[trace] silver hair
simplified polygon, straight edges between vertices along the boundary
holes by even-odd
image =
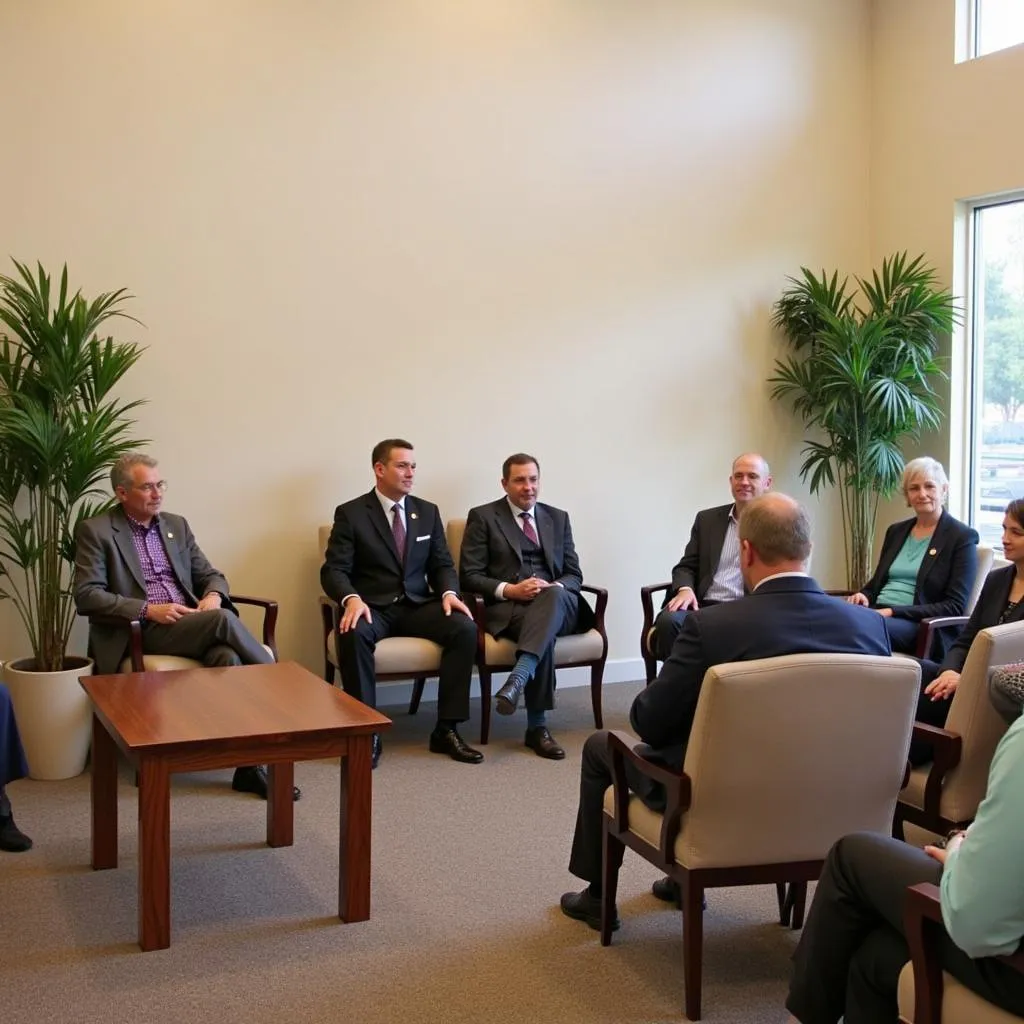
[[[111,484],[114,491],[119,487],[128,488],[132,483],[132,470],[137,465],[142,465],[152,469],[158,465],[157,460],[151,456],[136,452],[130,452],[122,455],[116,460],[111,469],[110,474]]]
[[[906,498],[909,485],[916,479],[922,477],[931,479],[943,490],[948,489],[949,481],[942,464],[933,458],[925,456],[913,459],[905,464],[901,479],[901,490]]]

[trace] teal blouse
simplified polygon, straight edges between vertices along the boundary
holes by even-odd
[[[916,582],[918,574],[932,536],[916,539],[909,533],[907,538],[890,567],[886,581],[874,602],[876,607],[896,607],[915,604]]]

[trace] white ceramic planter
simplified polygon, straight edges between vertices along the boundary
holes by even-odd
[[[76,776],[84,770],[91,740],[91,708],[89,700],[79,681],[80,677],[93,674],[93,663],[89,658],[67,658],[76,665],[59,672],[26,671],[22,666],[31,663],[31,658],[4,664],[4,677],[11,694],[19,730],[25,748],[31,778],[43,780],[67,779]]]

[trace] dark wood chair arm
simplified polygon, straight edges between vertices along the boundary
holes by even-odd
[[[133,673],[144,671],[141,620],[137,618],[127,619],[121,616],[102,614],[97,614],[89,617],[89,623],[127,629],[129,634],[128,652]]]
[[[609,733],[608,737],[614,795],[614,827],[618,832],[628,831],[628,806],[630,793],[625,768],[627,761],[638,772],[663,786],[666,794],[666,803],[660,839],[661,865],[667,867],[675,861],[674,846],[679,830],[683,813],[689,808],[691,800],[691,780],[683,773],[678,773],[647,760],[636,753],[628,743],[615,733]]]
[[[915,1024],[940,1024],[942,1016],[942,957],[939,943],[946,932],[941,912],[940,891],[936,884],[923,882],[907,888],[904,909],[904,925],[913,968],[915,1003]],[[1024,974],[1024,950],[1013,954],[991,958]]]
[[[915,655],[918,659],[924,659],[928,657],[940,629],[956,626],[964,627],[968,620],[968,616],[938,616],[921,620],[919,624]]]
[[[958,765],[962,754],[962,736],[945,729],[915,721],[912,736],[913,740],[928,744],[932,750],[932,764],[925,786],[923,804],[923,813],[938,817],[943,783],[945,776]]]
[[[604,634],[604,621],[608,598],[608,589],[591,586],[592,585],[582,584],[579,591],[595,595],[595,606],[594,611],[596,623],[596,627],[600,633]]]
[[[904,926],[913,969],[915,1010],[914,1017],[916,1024],[941,1024],[942,978],[941,961],[938,950],[938,940],[941,935],[942,922],[938,887],[931,883],[920,883],[907,888],[904,907]]]
[[[248,605],[262,608],[264,612],[262,630],[262,643],[271,649],[275,660],[279,659],[276,642],[276,629],[279,607],[276,601],[253,596],[231,593],[228,598],[232,603]]]
[[[641,587],[640,592],[641,600],[644,616],[644,635],[653,626],[656,615],[654,604],[654,595],[663,591],[667,593],[672,586],[672,581]]]

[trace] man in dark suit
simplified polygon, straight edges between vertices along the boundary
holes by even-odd
[[[743,595],[743,579],[740,571],[737,526],[739,515],[745,505],[770,489],[772,480],[767,462],[757,453],[740,455],[734,460],[729,480],[733,503],[699,511],[693,523],[690,537],[680,560],[672,569],[672,585],[666,596],[663,607],[655,621],[652,648],[657,659],[663,661],[668,658],[687,613],[703,606],[737,599]]]
[[[18,828],[14,821],[10,800],[6,793],[6,784],[25,777],[29,771],[17,726],[10,691],[0,682],[0,850],[7,852],[24,852],[32,847],[32,840]]]
[[[80,522],[76,531],[74,597],[78,614],[142,620],[143,651],[150,654],[171,655],[199,660],[208,667],[269,663],[274,659],[241,622],[230,599],[227,579],[210,563],[197,544],[186,519],[161,510],[166,483],[161,479],[157,461],[148,455],[130,453],[120,457],[111,470],[111,482],[119,507]],[[98,674],[117,673],[128,648],[129,632],[123,626],[94,622],[90,624],[90,645]],[[267,798],[266,772],[257,765],[237,768],[231,785],[237,790]]]
[[[528,720],[524,743],[544,758],[563,759],[566,754],[547,729],[546,712],[554,707],[555,675],[553,655],[555,640],[559,636],[589,628],[590,608],[579,596],[582,578],[567,512],[536,501],[539,491],[539,467],[535,457],[519,452],[503,462],[501,484],[506,497],[469,511],[460,555],[460,579],[463,589],[477,592],[485,598],[487,631],[497,637],[508,637],[516,642],[516,663],[496,697],[496,711],[506,715],[513,714],[524,694]]]
[[[370,455],[377,484],[370,492],[337,507],[320,579],[326,595],[341,605],[338,652],[344,690],[370,707],[376,704],[374,652],[378,641],[389,636],[413,636],[433,641],[442,647],[438,697],[438,720],[429,740],[429,749],[464,763],[480,763],[484,755],[465,744],[456,726],[469,718],[469,690],[476,649],[476,627],[469,610],[458,596],[458,579],[445,537],[440,513],[436,505],[411,496],[416,467],[411,443],[394,437],[377,443]],[[380,761],[380,736],[374,736],[373,765]]]
[[[809,520],[799,504],[784,494],[768,494],[747,503],[739,522],[740,564],[749,595],[733,602],[708,607],[686,618],[672,652],[655,681],[636,697],[630,713],[630,723],[643,742],[636,750],[651,761],[680,772],[705,671],[718,664],[802,653],[841,653],[889,655],[891,644],[880,616],[827,595],[806,572],[811,549]],[[562,895],[561,906],[565,914],[599,928],[603,797],[612,780],[606,731],[589,736],[583,750],[579,806],[569,870],[590,884],[588,890]],[[628,773],[631,786],[642,800],[657,811],[664,808],[664,789],[638,773]],[[654,891],[659,898],[679,900],[671,879],[656,881]]]

